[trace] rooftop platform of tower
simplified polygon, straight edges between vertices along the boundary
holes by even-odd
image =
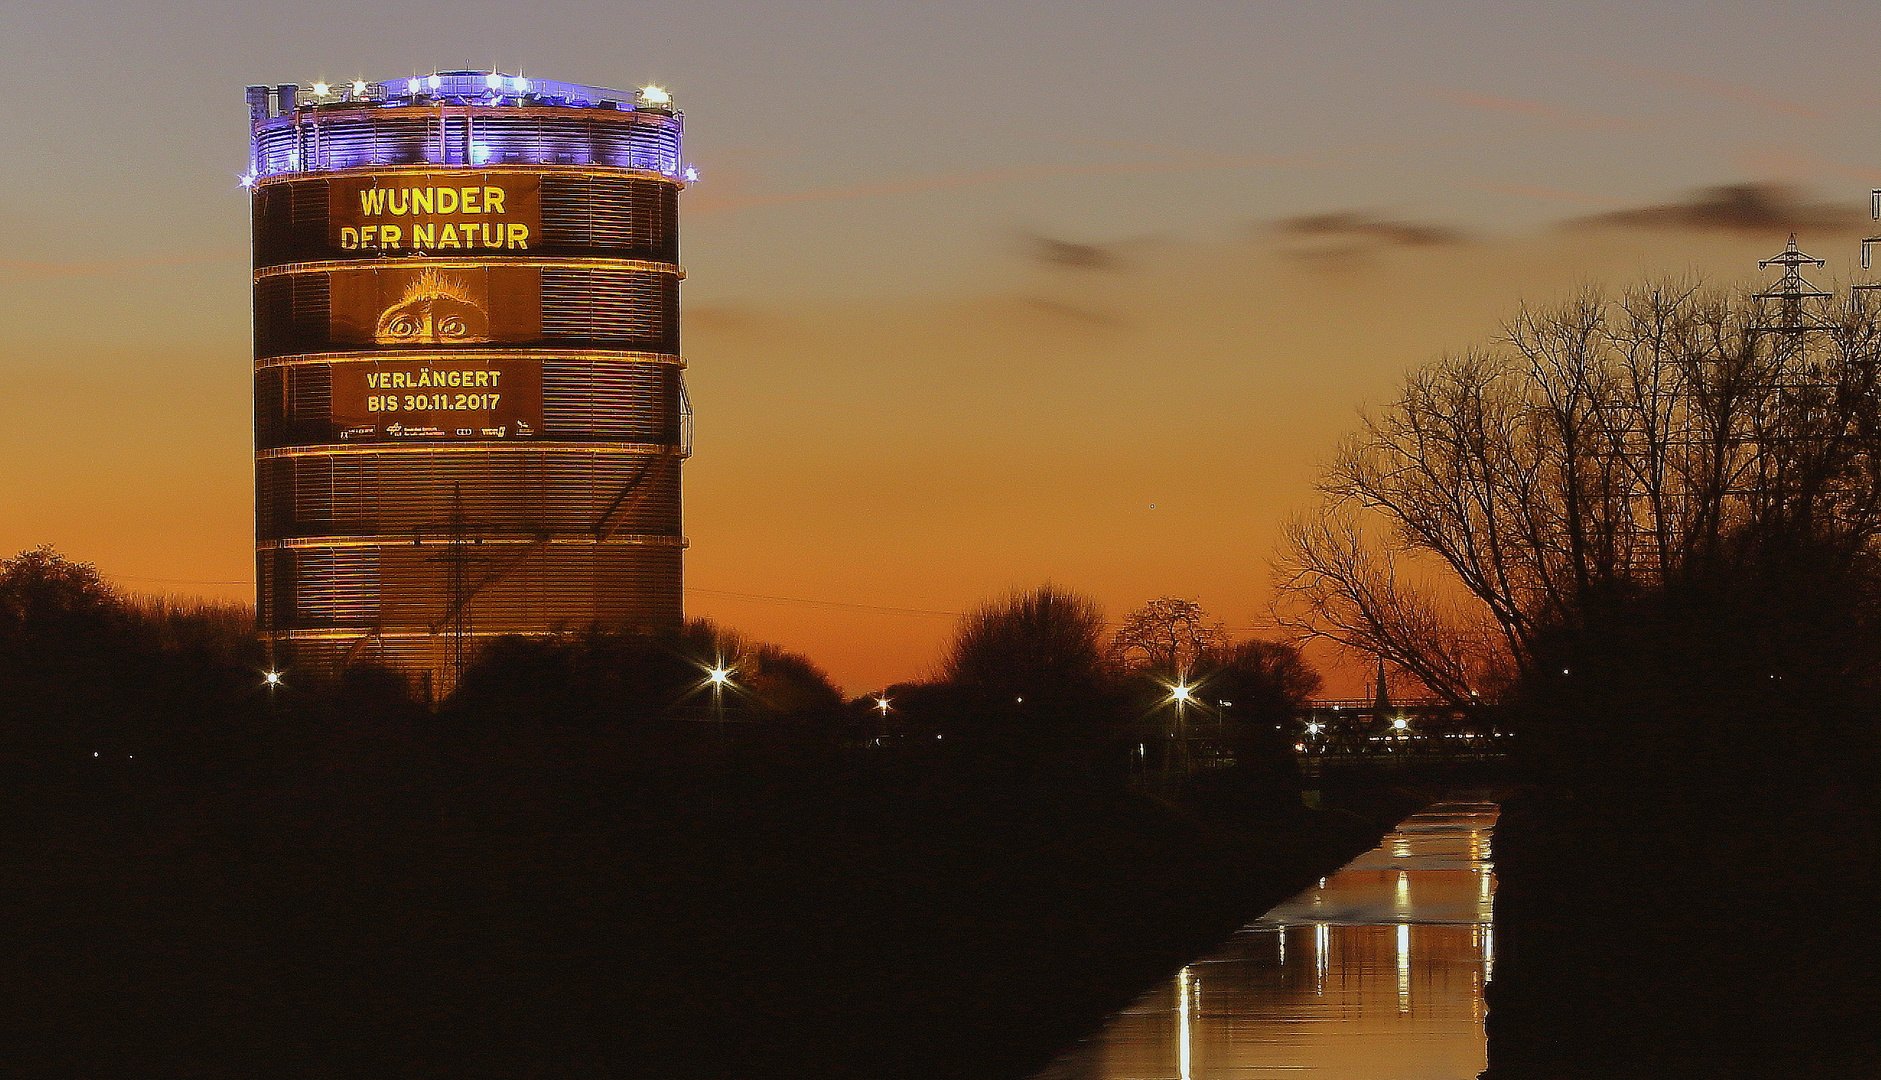
[[[258,123],[303,109],[333,110],[437,105],[586,108],[626,111],[648,110],[673,114],[671,95],[655,85],[627,91],[483,70],[446,71],[373,82],[361,80],[343,83],[284,84],[278,87],[252,86],[248,88],[252,119]]]
[[[284,175],[386,166],[578,165],[652,172],[676,180],[691,179],[679,158],[683,119],[669,93],[657,86],[620,90],[485,70],[458,70],[377,81],[249,86],[246,93],[254,136],[254,159],[243,183],[250,185]]]

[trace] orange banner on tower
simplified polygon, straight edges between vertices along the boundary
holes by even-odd
[[[498,265],[452,269],[404,267],[336,270],[330,274],[331,337],[336,343],[384,346],[440,346],[534,342],[541,335],[541,279],[537,268]]]
[[[539,360],[505,359],[435,359],[335,364],[332,376],[332,419],[340,439],[347,442],[413,439],[531,439],[542,433],[543,407],[541,366]]]

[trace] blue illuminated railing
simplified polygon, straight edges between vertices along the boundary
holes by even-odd
[[[678,126],[616,119],[594,120],[577,113],[564,117],[495,109],[473,113],[440,111],[428,116],[379,114],[365,109],[292,120],[284,118],[257,131],[254,144],[257,177],[393,165],[566,165],[623,168],[677,178],[681,172],[681,138]]]

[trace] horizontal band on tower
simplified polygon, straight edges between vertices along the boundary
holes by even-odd
[[[610,453],[624,455],[668,456],[682,458],[688,455],[677,444],[611,443],[482,442],[466,444],[444,443],[378,443],[366,445],[326,445],[286,447],[256,451],[256,461],[299,457],[455,453],[477,454],[535,452],[583,454]]]
[[[628,259],[594,258],[533,258],[529,257],[477,258],[439,258],[426,256],[382,257],[342,260],[326,260],[283,264],[254,270],[253,277],[256,282],[284,275],[366,269],[371,270],[476,270],[494,266],[551,269],[598,269],[627,270],[672,276],[684,280],[686,270],[680,264]]]
[[[636,622],[672,624],[679,622],[683,550],[679,545],[523,544],[493,546],[469,544],[418,545],[391,543],[368,546],[261,550],[255,554],[264,625],[277,631],[393,628],[433,632],[453,626],[536,634],[572,624]]]
[[[518,635],[518,631],[511,629],[487,630],[465,629],[461,634],[451,631],[437,631],[364,628],[346,628],[342,629],[298,630],[277,631],[269,636],[276,641],[356,641],[362,639],[390,641],[434,641],[444,638],[459,636],[474,639],[489,639]]]
[[[310,353],[261,358],[255,364],[257,370],[318,364],[372,363],[376,364],[469,361],[479,362],[509,360],[548,360],[572,358],[614,360],[621,362],[664,365],[684,369],[689,365],[680,354],[626,350],[539,348],[535,349],[480,349],[472,353],[456,350],[398,352],[342,352]]]
[[[375,536],[297,538],[257,542],[256,551],[326,549],[352,549],[378,547],[449,546],[455,544],[494,546],[564,545],[645,546],[686,548],[690,543],[685,537],[653,534],[635,534],[598,537],[591,534],[477,536],[457,540],[444,531],[402,539],[395,534],[382,534]]]
[[[285,173],[258,177],[253,185],[257,189],[272,185],[317,179],[343,179],[350,176],[368,176],[436,173],[447,169],[482,174],[536,175],[566,177],[622,178],[667,184],[679,190],[688,186],[684,180],[647,169],[604,165],[510,164],[446,165],[421,162],[400,164],[370,165],[296,173]]]

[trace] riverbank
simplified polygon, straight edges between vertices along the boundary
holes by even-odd
[[[1196,957],[1110,1019],[1103,1031],[1060,1057],[1034,1080],[1125,1080],[1189,1076],[1207,1080],[1309,1073],[1319,1080],[1379,1080],[1394,1077],[1467,1078],[1483,1070],[1481,983],[1491,965],[1489,840],[1497,810],[1491,802],[1444,800],[1410,815],[1372,849],[1265,913],[1200,958]]]
[[[1874,1024],[1881,1000],[1871,961],[1878,951],[1871,907],[1881,839],[1871,793],[1828,786],[1786,797],[1767,788],[1718,788],[1689,783],[1631,797],[1616,791],[1530,792],[1507,801],[1496,834],[1496,969],[1488,990],[1489,1067],[1482,1080],[1519,1080],[1816,1077],[1871,1075],[1881,1064],[1881,1042]]]
[[[1278,810],[1269,793],[1243,802],[1269,808],[1264,816],[1202,811],[1125,792],[1054,783],[981,782],[788,759],[696,770],[685,754],[621,756],[574,740],[542,754],[436,762],[375,753],[305,758],[190,780],[130,772],[6,793],[27,900],[7,930],[17,961],[10,1014],[27,1020],[8,1042],[20,1075],[108,1077],[730,1077],[925,1078],[1022,1076],[1169,971],[1262,911],[1371,846],[1398,816]]]

